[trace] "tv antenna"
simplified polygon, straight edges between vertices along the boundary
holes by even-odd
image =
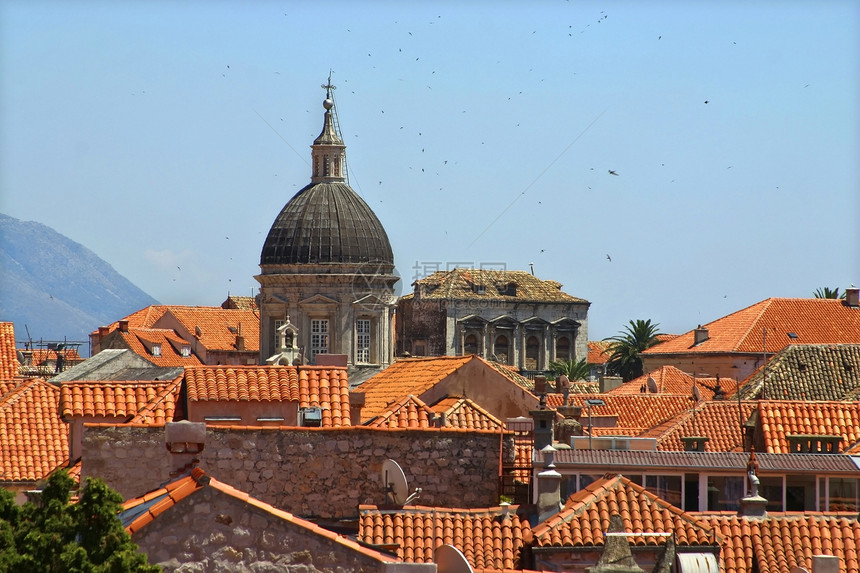
[[[422,489],[417,487],[412,494],[409,494],[408,484],[403,470],[397,462],[391,459],[388,459],[383,462],[382,471],[382,476],[386,497],[386,505],[391,505],[404,506],[409,504],[419,497]]]
[[[459,549],[449,544],[443,544],[436,549],[435,558],[438,573],[474,573],[473,569],[464,555]]]

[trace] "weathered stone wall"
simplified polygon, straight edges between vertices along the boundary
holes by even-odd
[[[148,557],[150,563],[159,564],[165,573],[198,571],[265,572],[296,572],[309,573],[317,571],[368,572],[385,572],[385,563],[353,547],[349,547],[258,507],[242,502],[211,487],[203,487],[134,534],[133,540]]]
[[[227,428],[208,428],[199,467],[215,478],[272,505],[300,516],[326,518],[348,518],[357,516],[358,504],[384,504],[385,495],[380,474],[383,462],[390,458],[398,462],[406,475],[410,489],[423,488],[417,504],[453,507],[484,507],[498,504],[498,482],[501,445],[507,458],[512,458],[512,436],[492,432],[435,429],[397,431],[360,427],[341,429]],[[85,426],[83,440],[82,477],[100,477],[126,498],[142,495],[171,479],[172,458],[165,448],[164,429],[147,427]]]

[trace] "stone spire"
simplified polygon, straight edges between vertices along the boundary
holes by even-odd
[[[326,91],[326,98],[322,104],[325,109],[323,129],[312,145],[312,183],[327,182],[345,182],[345,145],[339,135],[335,121],[334,101],[332,97],[332,91],[336,88],[331,83],[331,79],[329,75],[329,81],[322,86]]]

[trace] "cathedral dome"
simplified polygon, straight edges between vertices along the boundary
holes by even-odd
[[[335,180],[312,183],[301,190],[286,204],[273,223],[262,249],[260,265],[324,264],[329,263],[359,263],[393,264],[393,253],[386,233],[379,220],[370,208],[345,182]]]

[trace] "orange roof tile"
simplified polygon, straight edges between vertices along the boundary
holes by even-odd
[[[121,337],[127,347],[133,352],[145,358],[157,366],[166,367],[193,366],[201,364],[199,358],[192,353],[187,356],[182,356],[181,350],[184,345],[190,347],[190,343],[183,340],[173,331],[168,329],[138,328],[129,327],[128,332],[120,332],[116,335]],[[153,352],[157,346],[158,353]]]
[[[441,400],[429,408],[437,414],[445,416],[446,426],[459,428],[470,429],[498,430],[504,427],[504,423],[468,398],[461,398],[449,397]]]
[[[793,341],[806,344],[860,343],[860,310],[846,306],[843,301],[834,299],[804,299],[770,298],[704,325],[708,332],[708,339],[695,346],[693,330],[644,351],[646,355],[672,353],[763,353],[763,331],[767,328],[766,353],[774,354]],[[797,339],[789,338],[788,332],[796,333]]]
[[[169,384],[160,392],[127,423],[132,424],[140,424],[161,426],[178,418],[177,410],[180,404],[180,397],[182,389],[182,383],[183,377],[181,376]]]
[[[23,352],[29,352],[32,360],[32,365],[36,366],[41,365],[49,361],[56,361],[57,357],[57,351],[52,349],[44,348],[37,349],[25,350]],[[82,360],[76,348],[68,348],[62,351],[63,359],[69,362],[79,362]]]
[[[437,357],[401,359],[360,385],[356,390],[365,394],[365,404],[362,410],[362,418],[371,419],[384,413],[390,405],[411,394],[419,396],[472,360],[478,359],[473,356],[444,356]]]
[[[297,401],[300,408],[321,407],[323,416],[322,427],[350,426],[349,386],[346,368],[338,367],[296,366],[196,366],[186,368],[185,375],[188,401]]]
[[[694,514],[702,521],[717,529],[722,537],[722,550],[720,556],[720,570],[729,573],[784,573],[798,566],[812,572],[812,554],[832,555],[841,558],[840,571],[846,573],[860,573],[860,524],[855,515],[824,513],[805,514],[785,512],[769,512],[765,518],[743,517],[728,513],[710,514]]]
[[[663,366],[655,370],[625,383],[607,392],[609,394],[629,394],[652,393],[651,387],[656,387],[657,393],[666,394],[675,394],[691,396],[694,385],[699,388],[700,400],[713,400],[718,379],[711,377],[696,377],[684,372],[673,366]],[[737,384],[734,380],[724,378],[719,380],[724,396],[736,388]],[[649,383],[649,379],[653,379],[654,383]]]
[[[435,418],[435,414],[423,401],[412,395],[410,395],[393,404],[382,414],[378,417],[370,421],[367,425],[374,427],[399,428],[428,428],[432,426],[431,421]]]
[[[556,302],[589,304],[586,300],[569,295],[561,290],[562,285],[556,281],[540,279],[525,271],[456,268],[448,271],[438,271],[413,283],[421,299],[427,300],[448,299],[502,300],[514,302]],[[511,284],[516,285],[515,291],[509,291],[507,287]],[[480,291],[472,286],[483,286]]]
[[[860,441],[860,403],[856,402],[775,401],[759,401],[757,405],[758,422],[766,452],[773,453],[786,453],[790,452],[787,435],[819,435],[842,436],[843,440],[840,446],[840,452]]]
[[[255,297],[250,297],[229,295],[226,300],[222,303],[221,307],[227,309],[253,310],[257,310],[258,308]]]
[[[434,563],[435,549],[444,544],[450,544],[461,551],[474,569],[508,570],[520,568],[520,553],[530,529],[528,521],[517,514],[518,506],[510,506],[506,518],[501,507],[481,509],[463,509],[414,506],[392,511],[381,511],[375,506],[359,506],[359,541],[376,546],[386,546],[396,548],[397,556],[407,563]]]
[[[61,417],[66,420],[72,417],[88,417],[131,418],[157,403],[163,403],[167,394],[174,393],[181,382],[181,377],[171,381],[73,381],[61,383],[60,392],[60,401],[59,408]],[[165,411],[162,415],[172,417],[176,402],[172,400],[168,406],[169,412]]]
[[[127,532],[133,534],[154,521],[157,517],[190,497],[205,487],[210,487],[219,492],[303,529],[308,533],[327,539],[344,549],[356,552],[383,563],[389,563],[395,561],[392,557],[361,545],[356,542],[257,499],[248,494],[210,476],[199,468],[194,468],[188,476],[177,478],[163,487],[152,491],[142,496],[125,501],[122,506],[122,511],[119,516]]]
[[[714,527],[674,506],[626,478],[618,475],[607,475],[570,496],[561,511],[533,528],[534,545],[540,547],[604,546],[604,534],[609,528],[609,519],[614,513],[621,516],[626,531],[630,533],[646,533],[661,532],[674,533],[677,546],[697,546],[716,545],[719,539]],[[631,545],[661,545],[666,542],[663,538],[644,535],[630,538]]]
[[[572,394],[571,399],[575,405],[582,407],[582,419],[587,423],[588,409],[585,404],[586,399],[599,399],[604,401],[605,405],[591,407],[592,418],[604,416],[618,415],[617,428],[651,428],[665,421],[690,408],[692,404],[688,396],[672,394],[627,394],[617,395],[605,394]]]
[[[709,440],[706,445],[706,451],[721,452],[744,451],[740,424],[746,422],[757,406],[755,402],[743,401],[740,406],[740,416],[737,401],[712,401],[700,403],[696,408],[694,417],[692,410],[684,412],[663,424],[642,433],[642,437],[656,437],[658,450],[667,451],[684,451],[684,445],[680,438],[692,436],[707,436]]]
[[[226,309],[219,307],[206,307],[174,306],[168,309],[166,313],[171,315],[183,326],[190,336],[196,336],[202,345],[211,351],[235,351],[237,337],[240,328],[244,340],[245,350],[249,352],[259,352],[259,331],[260,319],[258,310]],[[158,321],[158,325],[165,325],[168,321],[163,317]]]
[[[11,322],[0,322],[0,379],[11,379],[18,376],[18,365],[17,354],[14,336],[14,324]]]
[[[605,340],[600,341],[587,341],[588,348],[587,359],[587,364],[603,364],[607,362],[611,353],[607,351],[612,342]]]
[[[33,482],[45,477],[57,468],[68,463],[68,427],[58,416],[59,388],[40,379],[19,380],[13,389],[7,384],[0,402],[0,482]]]
[[[127,321],[129,328],[151,328],[164,314],[172,306],[166,305],[150,305],[125,317],[119,321],[114,322],[107,326],[109,333],[119,328],[120,321]],[[90,334],[98,334],[99,330],[97,329]]]

